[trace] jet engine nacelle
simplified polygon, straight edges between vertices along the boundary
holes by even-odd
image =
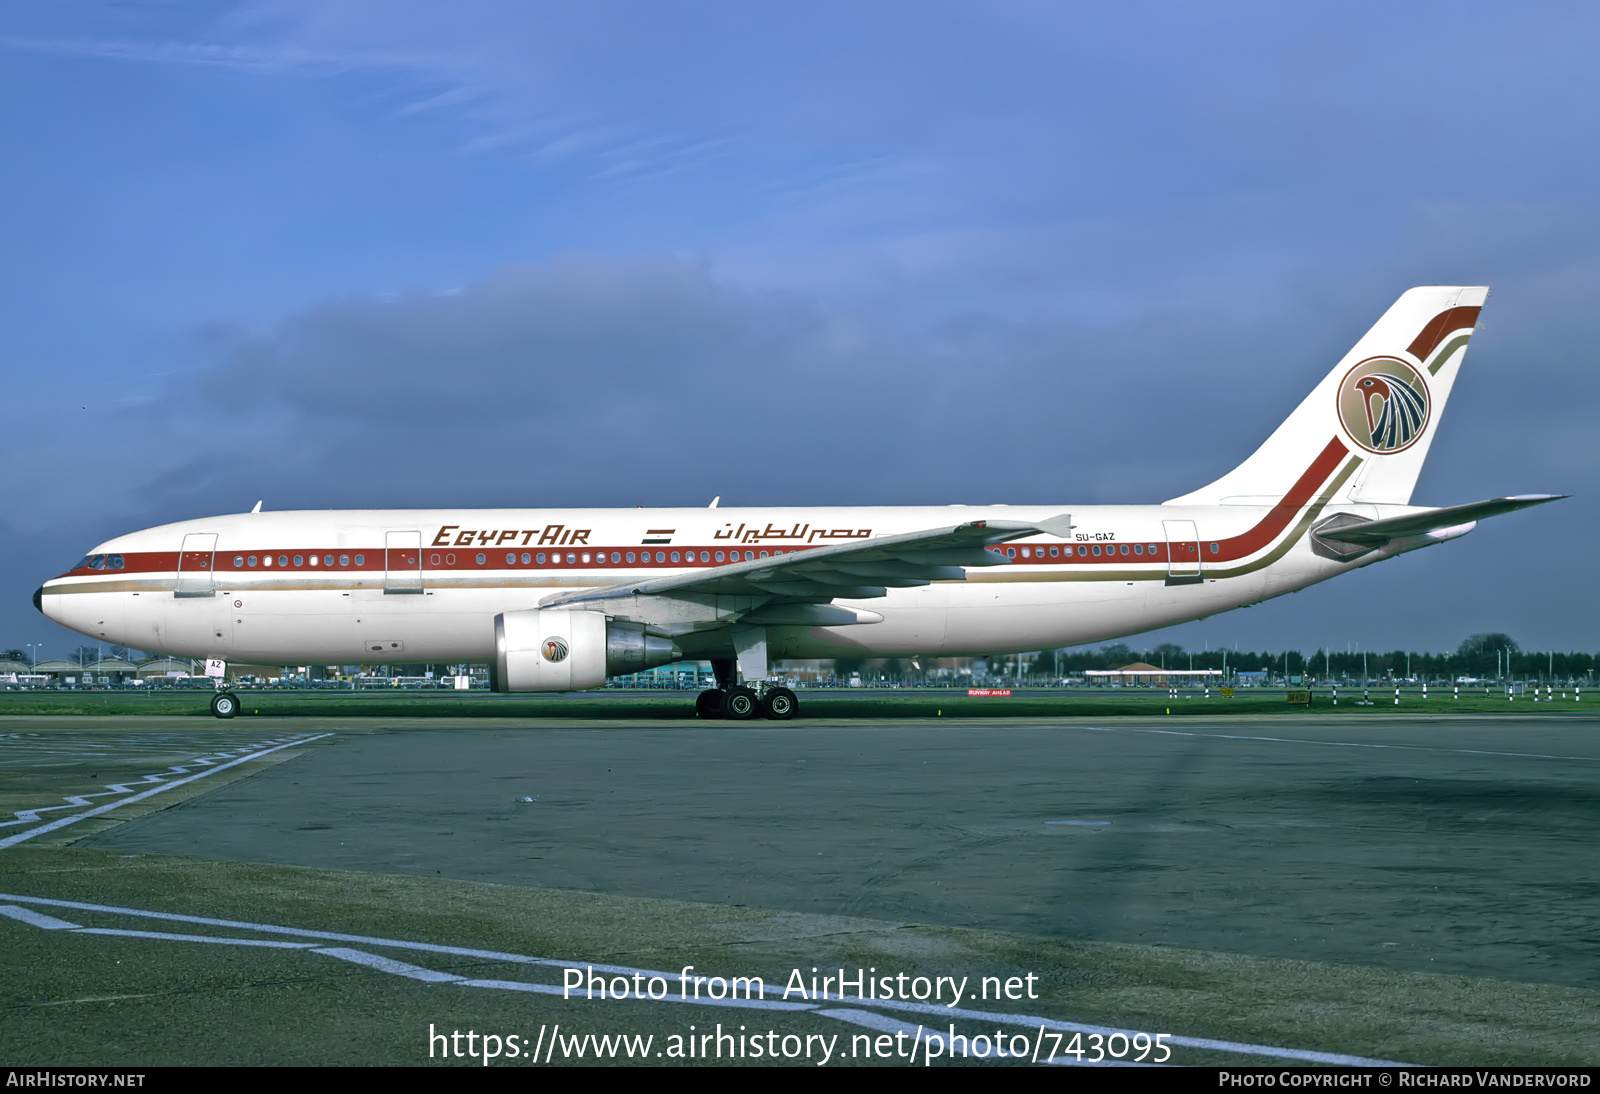
[[[683,653],[670,639],[646,633],[642,624],[610,620],[601,612],[552,608],[508,612],[495,616],[496,659],[491,683],[495,691],[511,692],[580,690],[600,686],[608,676],[626,674],[679,660]]]

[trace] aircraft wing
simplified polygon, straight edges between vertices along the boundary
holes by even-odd
[[[1567,495],[1524,495],[1500,498],[1474,503],[1433,509],[1418,513],[1367,521],[1352,518],[1352,522],[1342,522],[1336,526],[1331,522],[1341,520],[1337,516],[1325,526],[1315,529],[1316,536],[1324,540],[1334,540],[1363,547],[1378,547],[1396,538],[1409,537],[1472,524],[1481,519],[1560,499]]]
[[[554,594],[541,600],[541,607],[586,607],[618,614],[658,627],[694,621],[695,629],[741,620],[749,622],[831,625],[877,621],[877,614],[824,606],[835,598],[858,600],[883,597],[889,588],[924,586],[936,580],[964,580],[966,567],[1007,565],[1008,558],[987,548],[1003,542],[1046,533],[1065,538],[1071,531],[1070,515],[1064,514],[1036,523],[988,520],[784,553],[646,581]]]

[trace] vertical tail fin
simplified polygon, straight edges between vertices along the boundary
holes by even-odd
[[[1278,504],[1303,480],[1312,466],[1342,448],[1348,455],[1332,464],[1344,478],[1334,501],[1408,504],[1488,289],[1481,287],[1417,287],[1404,293],[1273,434],[1244,463],[1210,485],[1166,502],[1170,505]]]

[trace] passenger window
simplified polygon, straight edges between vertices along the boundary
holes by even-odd
[[[233,563],[236,568],[241,568],[244,564],[244,560],[243,556],[235,556]]]
[[[758,554],[760,558],[764,559],[769,557],[769,553],[766,551],[762,551]]]
[[[265,567],[271,567],[273,564],[273,557],[269,555],[262,557],[262,565]]]
[[[611,562],[615,564],[621,561],[620,553],[616,552],[611,552]]]
[[[706,562],[710,561],[709,552],[701,551],[700,554],[700,562]]]
[[[1006,548],[1004,554],[1009,558],[1016,558],[1016,552],[1014,548]]]
[[[280,567],[288,565],[288,556],[280,555],[277,560]]]
[[[659,563],[663,562],[665,557],[664,553],[659,551],[655,553],[655,561]],[[673,552],[674,561],[677,561],[677,552]]]
[[[535,557],[536,563],[543,566],[546,562],[546,555],[543,553],[538,553]]]
[[[255,567],[257,564],[257,556],[251,556],[247,557],[247,567]]]
[[[634,563],[636,561],[636,557],[635,553],[631,551],[626,553],[626,562],[630,564]]]
[[[1219,544],[1216,542],[1211,542],[1210,547],[1211,553],[1214,555],[1219,553]]]
[[[349,566],[349,555],[342,555],[338,557],[340,566]],[[480,563],[482,560],[481,554],[479,557]]]
[[[566,564],[571,565],[576,564],[577,558],[575,554],[569,553],[566,556]]]
[[[1101,555],[1101,547],[1098,545],[1094,545],[1092,548],[1093,555],[1097,557]]]
[[[359,554],[355,556],[354,561],[355,565],[359,567],[364,565],[364,555]]]
[[[453,567],[455,564],[455,557],[452,553],[445,556],[445,562],[447,567]]]
[[[478,553],[476,556],[476,561],[479,566],[486,564],[486,555],[482,553]]]
[[[1129,554],[1129,549],[1128,545],[1124,544],[1120,546],[1120,554],[1125,556]]]
[[[528,565],[531,561],[531,557],[529,553],[523,553],[521,556],[521,563],[524,565]]]
[[[1052,545],[1050,548],[1050,557],[1054,558],[1058,557],[1059,551],[1058,546]]]
[[[1133,544],[1133,550],[1136,555],[1143,555],[1143,544]]]

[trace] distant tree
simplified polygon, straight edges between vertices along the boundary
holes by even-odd
[[[1483,676],[1493,672],[1501,654],[1514,656],[1520,651],[1517,643],[1504,633],[1482,633],[1472,635],[1462,642],[1454,655],[1457,666],[1474,675]],[[1508,660],[1500,663],[1503,670],[1511,667]]]
[[[1513,654],[1520,652],[1520,646],[1509,636],[1502,633],[1482,633],[1472,635],[1462,642],[1458,648],[1455,656],[1464,658],[1477,656],[1483,653],[1492,654],[1509,650]]]
[[[70,656],[70,660],[81,667],[87,667],[99,663],[101,656],[98,647],[80,646],[74,650]]]
[[[1102,647],[1099,652],[1107,666],[1113,668],[1132,663],[1137,659],[1133,650],[1124,643],[1113,643]]]
[[[1173,643],[1163,643],[1154,648],[1150,653],[1152,662],[1165,668],[1176,669],[1183,667],[1182,661],[1185,656],[1185,650],[1180,645]]]
[[[22,649],[12,649],[0,650],[0,660],[20,662],[27,662],[29,659],[28,655]]]

